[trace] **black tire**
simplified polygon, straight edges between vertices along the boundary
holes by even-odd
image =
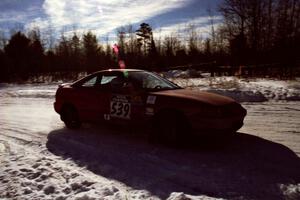
[[[74,107],[70,106],[65,106],[62,111],[61,116],[62,122],[63,120],[67,128],[72,129],[76,129],[80,128],[81,124],[78,114],[77,110]]]
[[[223,134],[223,138],[222,139],[227,143],[231,143],[235,138],[238,134],[239,133],[235,130],[228,130]]]
[[[152,132],[150,136],[150,140],[151,142],[160,143],[166,144],[174,146],[183,146],[185,141],[189,138],[190,132],[190,130],[187,121],[183,115],[177,112],[173,111],[166,111],[168,112],[163,112],[158,114],[154,119],[153,125]]]

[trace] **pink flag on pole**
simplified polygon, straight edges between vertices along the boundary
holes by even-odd
[[[126,67],[124,60],[121,60],[119,56],[119,46],[116,44],[114,44],[112,48],[114,53],[116,54],[118,61],[119,66],[121,69],[125,69]]]
[[[119,46],[116,44],[114,44],[112,48],[113,48],[113,51],[117,56],[119,52]]]
[[[121,69],[125,69],[126,67],[125,62],[123,60],[119,60],[118,64],[119,62],[119,66]]]

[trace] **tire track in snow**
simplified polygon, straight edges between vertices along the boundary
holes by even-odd
[[[204,151],[194,153],[183,151],[176,151],[158,147],[158,152],[148,147],[145,143],[126,136],[114,137],[112,131],[108,131],[107,137],[102,133],[100,138],[97,134],[101,131],[90,128],[84,128],[77,132],[65,130],[57,115],[53,110],[52,99],[22,98],[7,97],[0,102],[0,139],[6,143],[6,155],[1,167],[0,176],[0,198],[9,199],[17,198],[22,199],[67,199],[98,197],[105,199],[152,199],[170,196],[174,199],[181,194],[171,195],[178,191],[193,192],[198,195],[207,194],[217,197],[239,198],[239,195],[249,195],[248,197],[261,197],[258,191],[262,191],[267,197],[281,197],[275,187],[266,188],[262,187],[274,179],[288,183],[289,173],[293,175],[294,166],[279,162],[286,157],[291,155],[291,151],[270,141],[274,141],[284,144],[300,155],[299,148],[299,122],[298,102],[282,102],[269,102],[261,104],[245,104],[248,109],[248,116],[245,121],[245,125],[241,132],[245,132],[271,140],[267,141],[257,138],[258,142],[254,144],[244,142],[245,149],[241,147],[243,143],[233,147],[233,151],[217,153]],[[57,151],[50,152],[46,144],[51,141]],[[163,195],[158,197],[152,192],[161,189]],[[47,138],[48,134],[54,136],[57,129],[58,135],[54,138]],[[283,186],[283,191],[288,191],[288,186]],[[284,106],[295,109],[283,109]],[[245,188],[251,184],[254,188]],[[93,162],[94,157],[100,159]],[[291,189],[297,183],[293,182]],[[285,157],[280,158],[276,153]],[[291,195],[298,194],[291,191]],[[184,193],[180,199],[184,199]],[[256,158],[253,164],[253,157]],[[81,157],[76,157],[77,153]],[[295,191],[300,190],[295,187]]]
[[[56,156],[52,155],[47,151],[42,150],[47,148],[45,146],[41,147],[23,141],[13,137],[3,138],[8,140],[13,151],[12,151],[8,157],[8,161],[3,169],[3,174],[1,174],[1,180],[6,186],[0,186],[0,198],[18,198],[26,196],[26,199],[48,199],[73,197],[77,195],[80,197],[82,192],[83,195],[93,189],[99,181],[106,192],[108,196],[114,195],[122,190],[123,186],[119,190],[117,187],[118,183],[94,175],[83,168],[75,165],[71,160],[65,160]]]

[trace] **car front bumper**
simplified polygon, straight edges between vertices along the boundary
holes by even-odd
[[[243,125],[243,123],[244,117],[236,117],[216,118],[209,118],[199,117],[197,118],[193,118],[189,120],[190,122],[191,128],[197,132],[202,133],[205,131],[206,132],[233,132],[239,130]]]

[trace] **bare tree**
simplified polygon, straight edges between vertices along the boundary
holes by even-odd
[[[211,52],[215,52],[216,50],[216,46],[217,46],[216,42],[216,38],[215,23],[215,17],[213,12],[211,8],[210,7],[207,9],[208,17],[209,15],[210,30],[211,28],[210,33],[210,40]]]
[[[247,14],[247,0],[224,0],[220,7],[220,11],[223,15],[225,19],[225,22],[229,30],[230,34],[230,35],[243,34],[244,34],[247,17],[246,12]]]
[[[0,31],[0,49],[4,49],[4,48],[7,44],[8,40],[5,35],[4,31]]]
[[[171,35],[165,37],[163,42],[165,53],[165,54],[167,57],[171,57],[175,56],[177,51],[180,49],[181,45],[181,43],[179,39],[178,40],[178,35],[175,34],[177,33],[174,33],[170,34]]]
[[[197,55],[199,53],[200,49],[200,45],[201,41],[198,33],[196,29],[196,25],[192,24],[188,24],[187,26],[188,42],[187,41],[188,49],[188,53],[191,55]]]

